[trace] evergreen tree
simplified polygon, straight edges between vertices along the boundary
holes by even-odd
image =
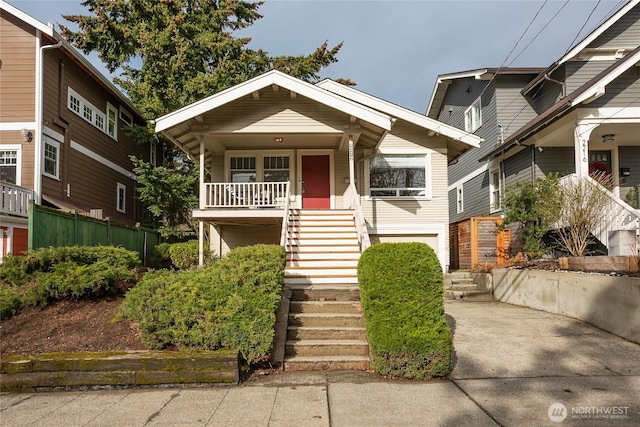
[[[236,0],[86,0],[80,3],[88,9],[89,15],[65,15],[65,19],[78,25],[78,32],[61,25],[63,36],[75,46],[86,53],[95,51],[111,73],[121,70],[121,74],[113,81],[122,88],[147,120],[151,120],[273,69],[277,69],[295,77],[311,82],[319,80],[318,71],[335,61],[342,44],[329,49],[326,41],[309,55],[271,57],[264,50],[251,50],[247,46],[251,39],[234,37],[234,32],[250,26],[261,17],[257,10],[264,2],[248,2]],[[194,175],[191,168],[153,167],[132,157],[139,179],[141,200],[145,201],[152,218],[152,225],[159,227],[165,236],[179,234],[179,223],[189,224],[188,214],[194,203]],[[150,127],[131,127],[125,130],[140,143],[155,143],[157,137]],[[176,149],[169,149],[167,160],[171,163],[182,153]]]

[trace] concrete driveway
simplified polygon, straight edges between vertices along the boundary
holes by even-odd
[[[236,386],[77,391],[0,395],[0,426],[44,426],[325,426],[519,426],[554,425],[583,426],[640,425],[640,346],[573,319],[529,309],[498,303],[446,302],[446,312],[454,333],[455,365],[449,379],[429,382],[415,382],[386,379],[374,374],[359,372],[288,372],[267,376]]]

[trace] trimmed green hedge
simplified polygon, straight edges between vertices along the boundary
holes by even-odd
[[[198,267],[199,261],[199,243],[196,239],[185,242],[173,243],[163,243],[155,246],[151,259],[151,265],[155,268],[162,268],[167,269],[172,268],[182,270]],[[204,254],[205,265],[211,265],[218,259],[217,254],[213,252],[205,245]]]
[[[422,243],[384,243],[371,246],[361,256],[358,267],[358,273],[362,303],[370,349],[372,368],[381,374],[420,380],[447,375],[450,371],[453,347],[452,335],[444,314],[443,277],[441,266],[433,249]]]
[[[176,346],[182,350],[213,350],[222,348],[238,350],[248,363],[267,358],[273,344],[276,315],[284,282],[285,248],[273,245],[256,245],[235,249],[214,264],[200,269],[177,272],[159,271],[149,273],[133,288],[128,292],[120,309],[121,315],[137,322],[140,328],[142,340],[150,349],[160,349]]]
[[[120,285],[124,282],[132,283],[135,279],[135,267],[140,264],[137,253],[120,248],[107,246],[92,247],[76,246],[72,247],[42,248],[29,252],[23,256],[8,256],[0,266],[0,318],[4,319],[13,316],[22,305],[47,305],[53,301],[71,298],[75,299],[102,296],[122,292]]]

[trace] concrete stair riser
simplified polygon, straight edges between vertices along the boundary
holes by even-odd
[[[335,313],[321,313],[308,314],[298,313],[289,315],[289,325],[292,326],[317,327],[364,327],[364,321],[361,315]]]
[[[317,268],[317,269],[297,267],[287,267],[285,271],[285,278],[306,277],[335,277],[339,278],[344,277],[357,277],[357,268],[351,266],[340,267],[336,266],[332,268]]]
[[[289,326],[287,330],[287,340],[319,340],[323,339],[330,340],[366,340],[366,329],[357,327],[313,327]]]
[[[290,313],[333,313],[356,314],[361,314],[362,312],[360,302],[350,301],[291,301],[290,306]]]
[[[359,290],[351,285],[347,285],[340,287],[328,287],[324,288],[320,287],[315,287],[311,288],[305,287],[295,288],[297,287],[291,287],[292,295],[292,301],[360,301],[360,295]]]
[[[304,340],[292,340],[287,342],[286,349],[286,354],[290,356],[369,356],[369,349],[366,341],[344,340],[323,340],[310,341]]]
[[[301,370],[313,370],[317,371],[324,370],[368,370],[370,365],[368,356],[353,356],[349,357],[294,357],[287,360],[285,364],[286,366],[286,370],[292,371]]]

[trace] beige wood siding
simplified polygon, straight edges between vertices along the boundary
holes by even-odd
[[[281,225],[274,226],[254,227],[224,225],[220,227],[220,234],[222,253],[224,255],[234,248],[244,246],[262,243],[267,244],[280,244]]]
[[[246,96],[205,114],[205,122],[223,123],[213,129],[217,132],[230,132],[269,133],[273,132],[304,133],[341,132],[345,126],[349,124],[349,117],[341,113],[303,97],[291,98],[289,91],[281,90],[274,92],[270,89],[261,91],[260,99],[255,99],[250,95]],[[233,116],[233,120],[228,119]]]
[[[431,184],[432,196],[431,200],[411,199],[406,200],[389,198],[385,199],[373,199],[368,197],[365,188],[369,188],[367,182],[361,190],[363,210],[366,218],[372,227],[391,224],[410,224],[439,223],[448,224],[448,199],[447,188],[448,184],[447,171],[446,144],[440,137],[430,137],[426,135],[426,131],[414,126],[400,122],[396,124],[380,145],[378,152],[384,154],[430,154],[431,164]],[[364,169],[369,166],[366,160],[362,171],[364,179],[366,175]]]
[[[390,243],[413,242],[418,242],[427,244],[429,246],[438,254],[439,251],[438,238],[436,235],[372,235],[371,240],[373,244],[380,243]]]
[[[34,29],[6,12],[0,16],[0,57],[2,64],[0,75],[0,121],[5,122],[22,122],[35,120],[35,81],[36,41]]]

